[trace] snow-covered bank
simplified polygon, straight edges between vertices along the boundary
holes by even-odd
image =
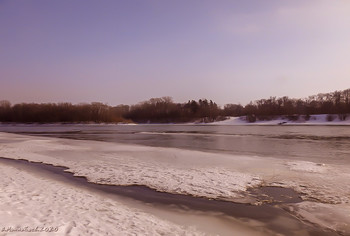
[[[231,235],[264,236],[281,235],[276,232],[289,232],[289,235],[295,235],[296,232],[321,232],[323,231],[309,226],[297,220],[281,209],[270,206],[249,206],[245,204],[237,204],[220,201],[214,201],[203,198],[199,198],[183,195],[176,195],[164,193],[158,193],[152,190],[148,190],[141,186],[134,186],[128,187],[103,185],[86,182],[86,178],[79,178],[73,177],[71,173],[65,173],[63,167],[56,167],[48,164],[3,158],[0,158],[0,166],[13,167],[40,179],[53,180],[52,185],[58,183],[74,187],[74,189],[89,193],[89,195],[97,195],[124,204],[134,209],[136,208],[153,215],[158,218],[183,226],[184,229],[191,229],[184,235],[192,235],[194,231],[202,231],[206,234],[213,235],[231,236]],[[276,228],[276,222],[277,217],[289,219],[293,226],[281,226],[285,229]],[[150,234],[152,232],[144,232],[142,235]],[[76,220],[77,225],[83,223]],[[55,196],[53,193],[46,197]],[[18,182],[15,177],[13,181]],[[132,221],[132,214],[129,220]],[[259,224],[253,222],[257,220]],[[335,236],[334,233],[329,236]],[[71,194],[75,194],[73,190]]]
[[[225,199],[237,202],[247,202],[256,203],[256,199],[249,197],[245,191],[248,187],[252,187],[260,185],[290,187],[304,194],[304,199],[317,201],[325,208],[337,209],[334,204],[342,204],[342,206],[349,206],[350,200],[350,185],[346,184],[350,177],[349,166],[342,166],[302,161],[295,161],[264,157],[240,156],[193,151],[170,148],[161,148],[91,141],[68,140],[64,139],[37,137],[0,133],[0,156],[9,158],[24,159],[68,167],[70,171],[78,175],[87,177],[89,181],[106,184],[127,185],[136,184],[148,186],[157,190],[174,193],[187,194],[204,197]],[[339,218],[332,225],[340,222],[343,227],[350,224],[349,218]],[[307,212],[308,207],[302,205],[297,209],[303,209]],[[317,223],[312,217],[307,219]],[[321,219],[321,215],[315,218]]]
[[[338,115],[318,114],[320,115],[312,115],[307,119],[305,119],[305,116],[301,115],[295,120],[290,120],[282,116],[274,118],[270,120],[266,120],[262,121],[258,120],[254,122],[248,122],[244,116],[240,117],[230,117],[226,120],[210,123],[206,124],[221,125],[350,125],[350,115],[344,120],[339,119]]]
[[[183,227],[155,217],[142,211],[124,206],[124,205],[98,195],[94,195],[90,193],[49,179],[39,178],[25,172],[9,166],[4,166],[0,165],[0,183],[1,193],[0,210],[1,228],[0,235],[109,235],[205,235],[193,228]]]

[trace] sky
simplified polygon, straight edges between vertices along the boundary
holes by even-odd
[[[211,99],[220,105],[231,103],[246,104],[251,101],[272,96],[285,96],[301,98],[320,93],[350,88],[350,0],[264,0],[133,0],[129,1],[119,0],[61,0],[57,1],[37,0],[0,0],[0,100],[7,100],[12,103],[31,102],[71,102],[75,104],[85,102],[102,102],[110,105],[133,104],[155,97],[170,96],[177,102],[204,98]]]

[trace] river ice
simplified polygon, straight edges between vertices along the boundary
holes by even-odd
[[[69,140],[63,139],[25,136],[5,133],[0,133],[0,156],[8,158],[23,159],[68,167],[70,171],[79,176],[85,176],[91,182],[120,185],[145,185],[160,191],[192,195],[202,197],[222,199],[238,202],[247,202],[258,204],[254,198],[248,196],[245,190],[250,187],[265,185],[266,186],[274,186],[291,187],[303,195],[304,202],[290,206],[292,213],[303,219],[325,227],[349,233],[350,218],[344,209],[349,209],[350,187],[349,183],[350,175],[348,166],[331,164],[316,163],[307,161],[294,161],[265,157],[240,156],[194,151],[172,148],[163,148],[111,143],[94,141]],[[164,230],[168,228],[181,231],[181,227],[168,225],[168,223],[164,223],[159,230]],[[326,218],[329,208],[338,217]],[[14,179],[20,176],[7,173]],[[53,189],[48,188],[49,191],[58,191]]]

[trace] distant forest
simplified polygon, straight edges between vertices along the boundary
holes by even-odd
[[[229,116],[245,116],[248,122],[254,122],[257,120],[270,120],[278,116],[284,116],[288,119],[295,120],[302,116],[307,121],[312,114],[333,114],[328,117],[330,122],[334,118],[334,114],[338,116],[340,120],[344,120],[350,112],[350,89],[342,91],[337,91],[329,93],[322,93],[302,99],[295,99],[287,97],[260,99],[243,106],[239,104],[226,104],[223,108],[218,106],[213,100],[201,99],[198,101],[191,100],[185,103],[174,103],[171,97],[154,98],[132,106],[127,105],[109,106],[102,103],[80,104],[74,105],[70,103],[46,103],[42,104],[30,103],[24,103],[12,105],[7,101],[0,101],[0,122],[39,123],[52,123],[56,122],[69,123],[75,123],[79,122],[84,123],[117,123],[121,122],[152,123],[211,122],[225,119]]]

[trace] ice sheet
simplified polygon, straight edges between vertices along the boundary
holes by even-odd
[[[0,144],[0,155],[9,158],[24,159],[68,167],[73,174],[87,177],[89,181],[106,184],[127,185],[135,184],[148,186],[157,190],[173,193],[187,194],[204,197],[226,199],[234,201],[241,201],[247,188],[262,185],[286,186],[291,187],[304,194],[305,199],[312,198],[323,202],[338,203],[348,203],[350,196],[350,185],[344,185],[350,177],[347,166],[325,165],[321,163],[317,163],[302,161],[296,161],[292,162],[287,160],[264,157],[254,157],[240,156],[167,148],[151,147],[91,141],[69,140],[53,138],[23,136],[19,135],[0,133],[0,139],[8,141]]]
[[[336,210],[338,205],[349,207],[350,203],[349,165],[334,165],[304,161],[293,161],[266,157],[238,156],[168,148],[162,148],[100,142],[24,136],[12,134],[0,133],[0,156],[18,159],[24,159],[68,167],[70,171],[78,175],[87,177],[89,181],[106,184],[127,185],[134,184],[145,185],[160,191],[193,195],[203,197],[224,199],[239,202],[254,202],[254,199],[246,198],[246,188],[260,185],[290,187],[302,194],[304,200],[313,201]],[[350,217],[336,220],[349,225]],[[316,223],[319,221],[309,217],[311,221]],[[309,212],[307,207],[305,212]]]
[[[71,141],[64,140],[32,137],[26,140],[10,144],[11,143],[1,144],[0,155],[9,158],[25,159],[63,166],[69,167],[69,171],[73,172],[76,175],[88,177],[88,181],[105,184],[128,185],[136,184],[148,186],[157,190],[166,192],[186,194],[210,198],[233,199],[242,197],[241,192],[246,190],[247,187],[258,186],[261,182],[258,176],[252,174],[229,170],[222,166],[208,166],[208,160],[204,160],[208,154],[193,151],[191,152],[180,150],[148,147],[132,145],[123,145],[89,141]],[[203,162],[196,160],[204,155]]]
[[[300,218],[317,224],[322,227],[327,228],[338,231],[345,235],[349,235],[350,231],[350,206],[347,204],[340,204],[336,205],[326,204],[314,202],[310,202],[306,201],[306,202],[299,203],[292,207],[292,212]]]

